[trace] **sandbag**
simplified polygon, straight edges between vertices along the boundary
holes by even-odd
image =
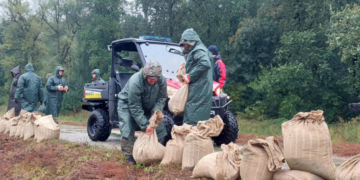
[[[222,152],[217,152],[209,154],[202,158],[196,165],[194,169],[192,174],[192,178],[198,178],[205,177],[212,178],[216,180],[235,180],[239,178],[241,159],[241,148],[237,145],[233,143],[228,144],[230,145],[221,145]]]
[[[9,120],[15,117],[15,109],[13,108],[11,109],[4,114],[3,117],[5,120]]]
[[[41,116],[33,113],[26,113],[23,118],[23,122],[24,121],[22,134],[20,136],[22,139],[23,137],[25,141],[26,140],[30,138],[35,136],[35,127],[34,123],[36,120],[41,118]]]
[[[44,140],[53,139],[59,139],[60,135],[60,126],[53,121],[52,115],[47,115],[49,116],[45,116],[38,119],[34,122],[35,128],[35,137],[37,140],[37,142],[40,142]]]
[[[249,140],[243,150],[243,156],[240,168],[240,173],[241,179],[248,180],[272,180],[274,172],[281,169],[283,164],[285,161],[284,155],[278,141],[274,139],[275,138],[271,136],[266,138],[266,140],[260,139]]]
[[[153,134],[149,135],[143,132],[138,136],[134,144],[133,151],[133,157],[136,162],[139,163],[146,165],[149,165],[156,162],[160,162],[163,158],[165,154],[165,147],[161,144],[158,142],[158,138],[156,132],[154,130]],[[157,110],[152,116],[149,121],[149,126],[154,128],[155,129],[156,129],[159,123],[163,121],[163,115],[161,111]]]
[[[217,115],[212,120],[212,118],[207,121],[199,121],[195,129],[190,132],[185,138],[185,143],[182,162],[182,170],[192,170],[195,166],[199,160],[205,156],[214,152],[213,141],[210,137],[215,137],[219,135],[223,129],[224,124],[221,118]]]
[[[4,134],[9,134],[10,132],[11,124],[12,124],[10,120],[4,120],[3,124],[4,124],[5,129]]]
[[[0,119],[0,133],[4,133],[6,129],[5,125],[5,121],[1,116]]]
[[[175,115],[183,115],[189,92],[189,85],[187,84],[183,84],[179,90],[173,95],[171,97],[168,103],[169,110]],[[177,71],[177,76],[180,82],[184,82],[183,77],[186,73],[185,65],[186,64],[182,63]]]
[[[20,137],[24,129],[24,122],[21,118],[18,122],[16,131],[15,136],[16,137]]]
[[[276,171],[273,176],[273,180],[324,180],[323,178],[316,175],[312,174],[311,173],[297,170],[278,170],[280,171]]]
[[[340,165],[336,170],[336,180],[360,180],[360,154],[358,154]]]
[[[284,154],[290,169],[305,171],[319,176],[325,179],[331,180],[335,180],[335,165],[332,159],[332,144],[329,132],[328,127],[323,116],[323,111],[319,110],[318,111],[304,112],[297,113],[292,120],[282,123],[282,132],[284,140]]]
[[[18,120],[20,118],[21,118],[21,116],[19,117],[15,117],[10,120],[9,119],[11,126],[10,124],[10,129],[9,136],[11,137],[15,136],[17,130]]]
[[[161,164],[163,165],[171,163],[180,164],[182,163],[183,152],[185,143],[185,139],[186,135],[190,133],[191,129],[196,127],[186,124],[184,124],[181,126],[174,125],[171,133],[172,139],[167,142],[166,147],[164,158],[162,159]]]

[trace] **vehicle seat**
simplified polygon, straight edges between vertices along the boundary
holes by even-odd
[[[119,73],[120,79],[120,83],[122,88],[124,88],[126,84],[130,78],[133,74],[134,73]]]

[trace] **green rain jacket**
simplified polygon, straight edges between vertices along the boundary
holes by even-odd
[[[66,82],[64,78],[63,77],[59,75],[59,71],[64,69],[60,66],[57,66],[56,69],[55,75],[50,77],[47,82],[46,86],[46,90],[48,91],[46,103],[46,115],[51,115],[54,117],[58,117],[61,107],[63,95],[66,92],[64,91],[59,91],[57,90],[57,86],[61,84],[64,88],[66,86]]]
[[[93,79],[92,83],[101,83],[106,82],[101,78],[100,74],[100,70],[98,69],[94,69],[92,72],[92,74],[96,74],[96,79],[95,80]]]
[[[210,118],[212,93],[213,77],[212,68],[213,70],[213,59],[211,54],[206,47],[201,41],[198,35],[195,31],[191,29],[186,29],[182,35],[182,39],[189,41],[196,41],[193,49],[189,53],[186,57],[186,63],[185,65],[187,74],[189,74],[190,78],[189,89],[189,93],[185,108],[185,110],[183,122],[192,125],[196,125],[198,121],[207,120]]]
[[[25,110],[28,112],[32,112],[36,111],[38,102],[42,103],[44,99],[43,94],[43,85],[40,77],[34,73],[34,69],[32,64],[28,63],[25,67],[25,74],[21,75],[18,81],[17,88],[15,95],[15,99],[19,100],[20,98],[21,104],[21,109]]]
[[[136,125],[143,131],[145,131],[149,123],[149,119],[153,113],[157,110],[163,111],[167,97],[167,87],[166,78],[162,76],[158,79],[157,83],[151,86],[144,77],[143,70],[134,74],[129,80],[123,89],[118,95],[119,100],[118,103],[118,114],[120,118],[120,128],[122,136],[127,138],[135,131]],[[156,130],[158,138],[160,139],[166,136],[167,134],[164,123],[162,121],[158,126]]]

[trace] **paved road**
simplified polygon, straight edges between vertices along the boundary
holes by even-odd
[[[119,138],[120,133],[119,129],[114,129],[112,130],[112,134],[108,139],[107,141],[103,142],[97,142],[91,141],[87,134],[87,132],[86,127],[82,126],[66,125],[61,125],[61,128],[60,139],[72,142],[87,143],[91,145],[105,148],[122,150],[121,149],[120,142],[120,136]],[[341,157],[333,156],[334,163],[335,163],[337,167],[339,165],[348,159],[347,157]],[[215,151],[221,151],[220,147],[215,146]],[[285,162],[283,169],[287,169],[289,168]]]

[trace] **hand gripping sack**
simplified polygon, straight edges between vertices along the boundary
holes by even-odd
[[[182,63],[177,71],[177,76],[180,82],[182,82],[183,84],[179,90],[171,97],[168,103],[169,110],[174,114],[177,115],[183,115],[184,111],[185,111],[185,107],[187,100],[189,92],[189,86],[188,84],[184,84],[183,76],[184,75],[186,74],[185,64],[183,63]]]
[[[163,158],[165,153],[165,147],[161,144],[158,142],[158,138],[155,130],[153,134],[149,135],[145,133],[142,132],[137,138],[134,144],[133,150],[133,154],[134,160],[138,163],[144,164],[145,165],[149,165],[156,162],[160,162]],[[152,116],[149,121],[151,127],[155,128],[156,129],[159,123],[163,121],[163,115],[161,111],[157,110]]]
[[[274,139],[275,138],[271,136],[266,138],[266,140],[260,139],[249,140],[243,150],[243,156],[240,168],[240,173],[241,179],[248,180],[272,180],[274,172],[281,169],[283,164],[285,160],[283,153],[278,141]]]
[[[221,145],[222,152],[217,152],[209,154],[202,158],[196,165],[194,169],[192,174],[192,178],[197,178],[206,177],[211,178],[217,180],[235,180],[239,178],[241,159],[241,153],[242,149],[237,145],[233,143],[229,143],[231,144],[225,145],[226,144]]]
[[[181,126],[174,125],[172,129],[171,136],[172,134],[172,139],[167,142],[166,146],[165,155],[161,162],[162,166],[170,163],[181,164],[182,162],[183,152],[185,144],[185,139],[186,135],[190,133],[191,129],[196,127],[186,124],[184,124]]]
[[[33,113],[26,113],[23,118],[23,122],[24,121],[22,134],[20,136],[22,139],[23,137],[25,141],[26,140],[30,138],[35,136],[35,127],[34,122],[38,119],[42,117]]]
[[[192,170],[200,159],[205,156],[214,152],[213,141],[210,137],[215,137],[219,135],[223,129],[224,124],[221,118],[217,115],[212,120],[212,118],[207,121],[199,121],[195,129],[190,132],[185,138],[185,145],[183,154],[182,167],[183,170]]]
[[[38,119],[34,122],[35,128],[35,137],[37,140],[37,142],[40,142],[44,140],[53,139],[59,139],[60,135],[60,126],[53,121],[52,115],[47,115],[49,116],[44,116]]]
[[[276,171],[273,176],[273,180],[326,180],[316,175],[312,174],[311,173],[297,170],[278,170],[280,171]]]
[[[358,154],[340,165],[336,170],[336,180],[360,180],[360,154]]]
[[[313,174],[317,175],[325,179],[331,180],[335,180],[335,165],[332,159],[332,145],[328,127],[323,116],[323,111],[319,110],[319,111],[304,112],[300,112],[295,115],[293,119],[283,123],[282,126],[282,132],[284,140],[284,153],[285,157],[290,169],[295,170],[299,170],[309,172]]]

